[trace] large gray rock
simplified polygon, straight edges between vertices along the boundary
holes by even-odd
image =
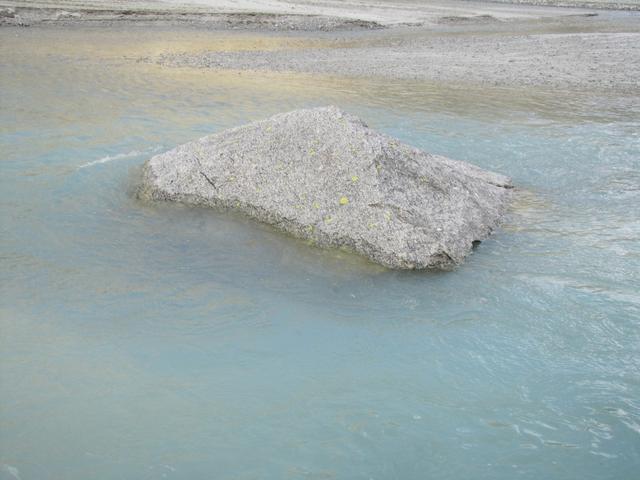
[[[388,267],[405,269],[450,268],[461,262],[476,242],[486,238],[498,224],[508,203],[511,184],[507,177],[486,171],[466,163],[423,152],[369,128],[360,120],[333,107],[294,111],[201,138],[154,157],[145,162],[140,196],[156,200],[166,200],[235,210],[321,246],[346,247]]]

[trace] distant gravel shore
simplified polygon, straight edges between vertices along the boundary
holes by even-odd
[[[640,64],[640,32],[582,33],[489,35],[485,34],[437,35],[396,38],[392,44],[365,45],[348,48],[322,48],[266,51],[214,52],[168,54],[139,60],[167,66],[282,72],[289,71],[362,77],[383,77],[393,79],[409,79],[480,84],[498,86],[536,86],[569,89],[594,89],[639,92]]]
[[[628,0],[624,2],[604,0],[497,0],[487,1],[465,0],[432,0],[428,2],[417,0],[370,0],[365,3],[354,0],[328,0],[321,2],[310,0],[124,0],[0,0],[0,25],[17,25],[21,26],[90,24],[95,25],[138,24],[186,25],[214,29],[235,29],[325,31],[379,28],[385,26],[422,25],[437,24],[443,19],[470,19],[488,17],[500,20],[546,18],[581,13],[585,9],[640,10],[640,0]]]
[[[136,61],[169,67],[185,67],[247,71],[296,72],[354,77],[422,80],[475,85],[611,91],[640,95],[640,12],[601,10],[607,8],[640,9],[640,0],[623,2],[589,1],[514,0],[518,5],[500,1],[435,0],[427,3],[416,0],[371,0],[364,4],[354,0],[317,2],[305,0],[287,2],[279,0],[192,0],[191,4],[178,0],[159,1],[149,0],[113,1],[101,0],[0,0],[0,25],[69,28],[92,26],[130,28],[182,27],[224,32],[241,30],[261,35],[291,35],[319,41],[292,48],[236,50],[215,48],[198,50],[161,52],[152,56],[137,57]],[[589,9],[548,7],[554,5],[589,5]]]
[[[621,2],[613,0],[485,0],[488,2],[506,4],[522,5],[543,6],[598,9],[637,11],[640,10],[640,1],[636,0]]]

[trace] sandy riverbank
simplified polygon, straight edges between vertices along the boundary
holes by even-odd
[[[262,71],[289,71],[319,74],[345,75],[355,77],[377,77],[481,84],[492,86],[531,86],[570,89],[588,89],[626,91],[637,91],[640,74],[640,31],[618,30],[604,23],[589,19],[572,19],[572,21],[488,26],[475,29],[442,29],[436,32],[408,28],[355,38],[335,37],[322,48],[301,48],[282,50],[218,51],[164,54],[140,59],[144,61],[169,66]]]
[[[164,52],[136,57],[135,61],[171,67],[185,67],[264,72],[297,72],[366,78],[370,77],[495,86],[612,91],[634,94],[640,90],[640,12],[616,11],[447,0],[437,0],[433,2],[374,0],[363,4],[354,0],[344,1],[219,0],[167,1],[135,0],[127,2],[98,0],[14,1],[0,0],[6,14],[0,20],[6,25],[25,25],[70,28],[81,26],[148,28],[176,26],[217,31],[250,31],[257,35],[273,35],[273,31],[311,41],[293,48],[220,49],[214,42],[197,50]],[[632,8],[635,1],[613,6]],[[614,2],[595,2],[611,6]]]
[[[583,8],[598,9],[640,10],[640,0],[629,0],[620,2],[612,0],[541,0],[526,0],[540,5],[511,4],[504,2],[481,2],[466,0],[435,0],[428,2],[416,0],[371,0],[365,3],[355,0],[128,0],[0,0],[0,25],[22,25],[91,23],[101,25],[117,23],[153,23],[201,26],[215,29],[232,28],[253,28],[265,30],[332,30],[350,28],[369,28],[405,25],[427,25],[440,24],[443,20],[458,21],[472,21],[476,19],[490,18],[503,21],[545,18],[583,14]],[[556,8],[552,5],[561,5],[566,8]]]

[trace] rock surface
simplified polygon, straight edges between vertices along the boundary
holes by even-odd
[[[423,152],[369,128],[361,120],[334,107],[323,107],[275,115],[268,119],[207,136],[151,158],[144,165],[139,197],[235,210],[320,246],[345,247],[387,267],[403,269],[450,268],[462,262],[475,243],[487,237],[498,224],[509,202],[511,183],[507,177],[486,171],[466,163]]]

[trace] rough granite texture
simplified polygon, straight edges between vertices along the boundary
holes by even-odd
[[[470,164],[423,152],[369,128],[361,120],[332,106],[290,112],[204,137],[153,157],[145,163],[139,197],[157,200],[167,200],[238,211],[319,246],[348,248],[386,267],[402,269],[451,268],[462,262],[475,243],[487,237],[498,224],[509,202],[511,183],[507,177],[483,170]]]

